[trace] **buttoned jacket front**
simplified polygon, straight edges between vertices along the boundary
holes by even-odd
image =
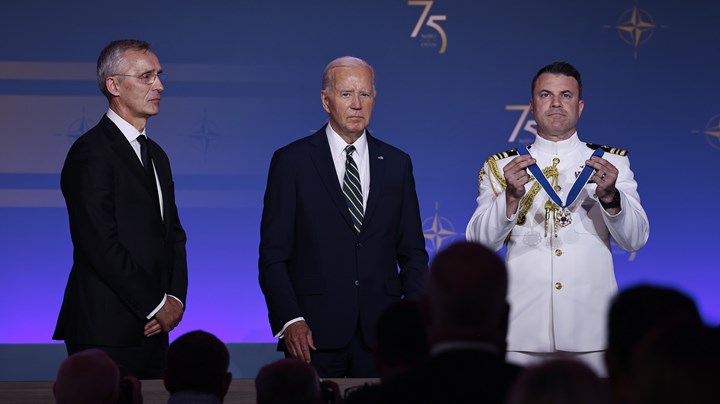
[[[546,203],[550,199],[545,190],[539,189],[522,219],[522,207],[512,218],[507,218],[503,167],[515,158],[516,154],[508,153],[494,156],[487,160],[480,174],[477,208],[466,229],[467,239],[480,242],[498,251],[507,243],[506,261],[509,273],[509,300],[511,307],[508,346],[509,351],[546,352],[560,351],[583,352],[602,350],[605,346],[607,309],[611,298],[617,291],[610,240],[611,236],[617,246],[632,253],[646,244],[649,234],[648,219],[641,205],[634,176],[626,156],[607,152],[602,156],[619,170],[616,186],[621,196],[621,212],[613,217],[603,209],[595,193],[596,184],[590,182],[584,186],[576,200],[568,206],[571,222],[563,227],[556,225],[553,210],[549,213],[546,233]],[[541,169],[555,165],[557,172],[557,192],[562,201],[566,202],[569,191],[594,150],[575,135],[565,141],[554,142],[538,137],[529,150]],[[526,196],[536,182],[533,177],[526,187]]]

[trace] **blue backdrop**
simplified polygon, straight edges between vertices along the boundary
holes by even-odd
[[[319,98],[321,71],[332,58],[350,54],[366,59],[376,68],[378,97],[370,129],[379,137],[412,155],[429,253],[461,237],[475,206],[478,171],[486,157],[532,139],[535,124],[528,110],[531,78],[540,67],[557,59],[574,63],[583,73],[585,108],[578,130],[582,140],[629,149],[642,201],[650,219],[651,233],[647,246],[636,254],[615,251],[616,272],[621,287],[643,281],[674,286],[694,296],[708,322],[720,322],[717,249],[720,220],[714,209],[720,198],[716,165],[720,162],[720,118],[718,50],[720,3],[715,0],[657,1],[610,0],[606,1],[349,0],[133,1],[120,2],[7,0],[0,3],[0,195],[0,343],[49,343],[73,257],[66,215],[58,177],[67,151],[74,139],[97,122],[108,107],[95,82],[95,61],[101,49],[112,39],[136,37],[149,40],[170,78],[166,83],[160,115],[150,120],[147,133],[165,148],[173,164],[180,215],[187,232],[190,284],[186,317],[174,335],[202,327],[228,342],[272,342],[265,305],[257,283],[259,227],[267,170],[272,151],[319,128],[327,118]]]

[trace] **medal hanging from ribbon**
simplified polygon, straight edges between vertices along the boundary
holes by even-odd
[[[571,214],[568,208],[577,198],[592,174],[594,169],[586,165],[578,176],[569,193],[565,202],[563,202],[552,185],[549,182],[536,163],[528,167],[535,178],[545,191],[552,201],[546,202],[546,237],[548,228],[550,211],[554,211],[555,215],[554,219],[555,225],[555,235],[557,238],[557,227],[564,227],[568,225],[572,222]],[[519,155],[531,155],[525,146],[517,149]],[[599,148],[594,151],[593,156],[601,157],[604,153],[603,149]]]

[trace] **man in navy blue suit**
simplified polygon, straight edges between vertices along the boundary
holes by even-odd
[[[371,377],[376,375],[372,357],[378,316],[388,305],[403,298],[412,298],[420,292],[426,278],[428,257],[426,253],[410,157],[400,150],[373,137],[367,130],[375,100],[374,70],[364,61],[354,57],[342,57],[333,61],[324,69],[321,95],[322,104],[329,117],[328,124],[312,135],[293,142],[275,152],[270,167],[262,217],[259,268],[259,279],[266,301],[273,334],[280,339],[279,347],[287,356],[301,359],[312,364],[321,377]]]

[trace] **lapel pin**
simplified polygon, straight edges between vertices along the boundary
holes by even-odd
[[[384,156],[378,156],[377,159],[380,160],[384,160]]]

